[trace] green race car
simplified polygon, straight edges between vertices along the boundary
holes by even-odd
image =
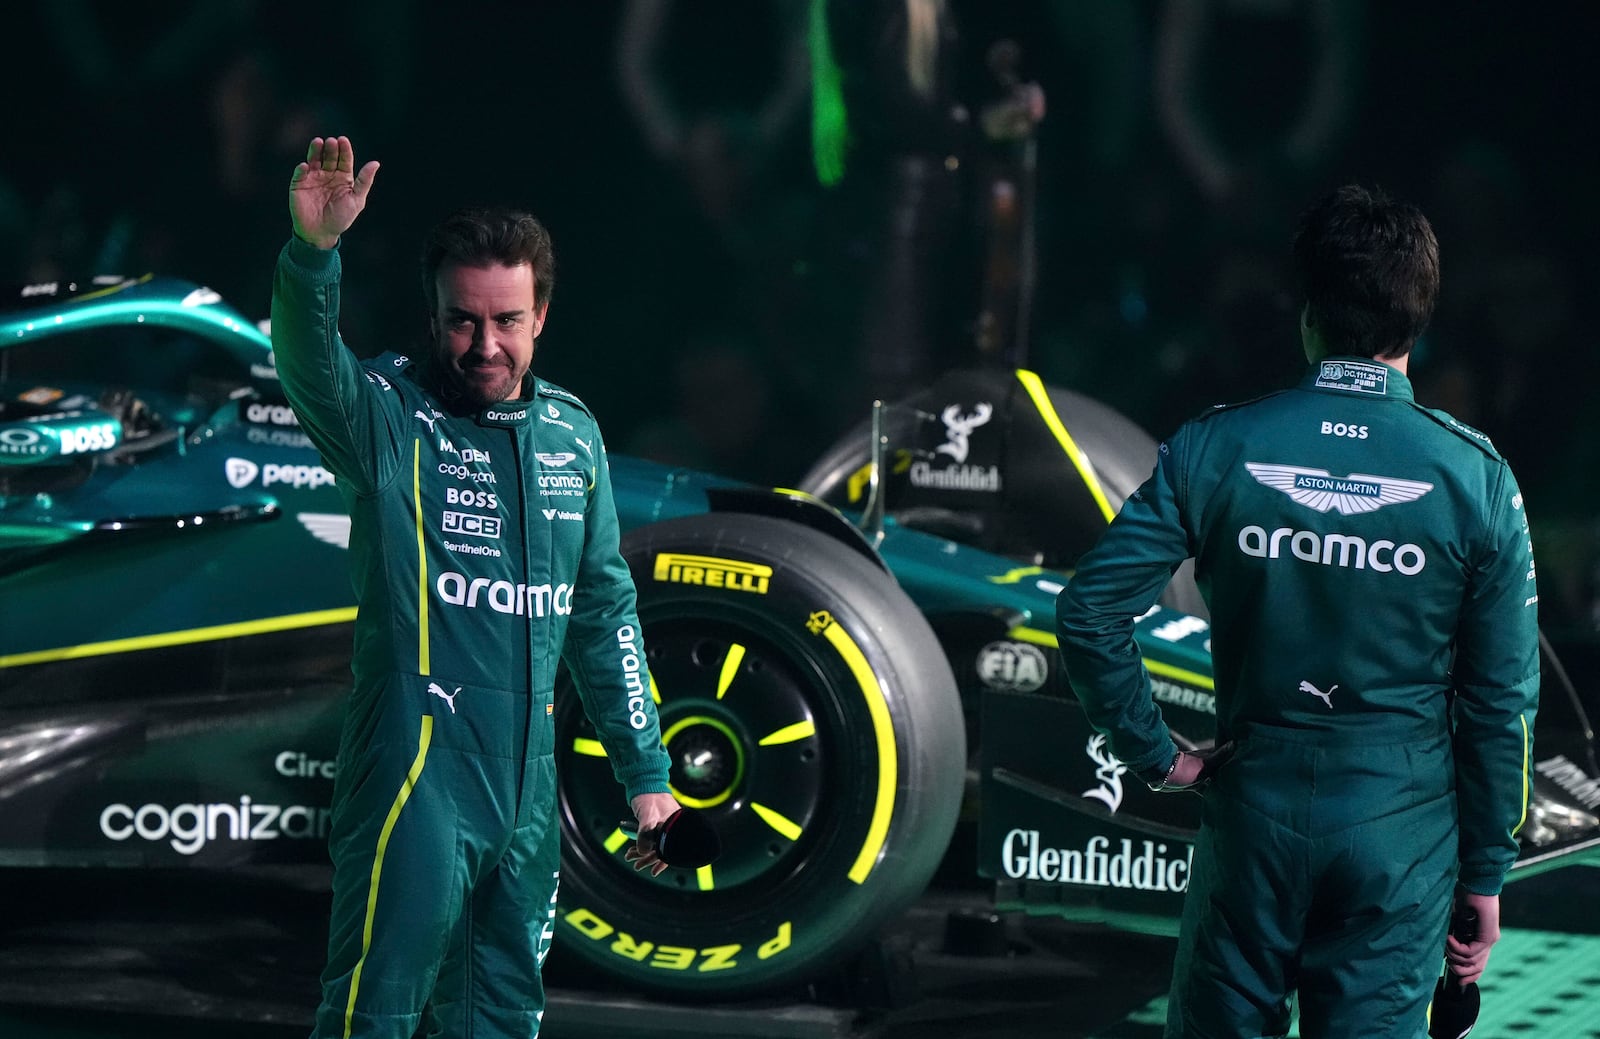
[[[556,709],[564,848],[557,948],[636,988],[706,999],[795,986],[829,972],[921,894],[940,869],[991,887],[998,909],[1067,915],[1148,931],[1175,931],[1199,814],[1199,799],[1155,794],[1127,775],[1079,710],[1055,656],[1054,601],[1074,562],[1148,473],[1156,444],[1113,410],[1021,371],[956,372],[842,439],[794,489],[772,489],[616,456],[611,469],[676,796],[717,826],[724,852],[711,866],[648,877],[623,861],[625,805],[575,691],[558,684]],[[279,391],[267,336],[204,287],[147,276],[30,286],[0,302],[0,866],[235,867],[252,864],[326,864],[327,817],[355,606],[345,558],[350,525],[333,482]],[[1600,769],[1581,701],[1549,654],[1519,876],[1583,858],[1600,846]],[[1205,608],[1185,571],[1139,625],[1139,637],[1158,701],[1183,743],[1208,746],[1215,720]],[[490,536],[463,516],[462,541]]]

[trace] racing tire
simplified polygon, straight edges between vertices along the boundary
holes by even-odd
[[[681,997],[720,998],[800,986],[838,967],[923,891],[947,849],[962,798],[966,755],[963,719],[955,681],[941,647],[921,613],[888,573],[861,552],[817,531],[763,516],[713,513],[662,522],[630,532],[622,546],[639,592],[638,611],[676,797],[699,810],[720,834],[722,855],[703,869],[672,868],[655,878],[631,869],[618,823],[630,814],[570,682],[557,686],[555,731],[563,851],[555,965],[571,956],[634,988]]]

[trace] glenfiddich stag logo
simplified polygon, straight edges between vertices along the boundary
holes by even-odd
[[[935,452],[947,454],[959,463],[965,462],[969,452],[969,436],[974,429],[989,422],[993,413],[992,405],[987,402],[976,403],[973,413],[966,415],[961,414],[960,405],[951,404],[942,411],[941,418],[947,430],[947,442],[936,447]]]
[[[1101,785],[1083,792],[1083,798],[1099,800],[1114,814],[1118,809],[1123,796],[1122,776],[1126,771],[1126,766],[1106,749],[1106,737],[1102,734],[1096,734],[1087,741],[1086,753],[1097,765],[1095,776]]]

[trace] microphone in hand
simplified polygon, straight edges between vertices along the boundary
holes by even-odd
[[[1432,1039],[1463,1039],[1473,1030],[1479,1015],[1481,998],[1477,982],[1463,983],[1448,966],[1437,982],[1430,1012],[1428,1036]],[[1450,933],[1460,941],[1469,943],[1477,939],[1478,920],[1476,911],[1458,895],[1451,921]]]
[[[639,832],[637,820],[626,820],[618,824],[623,834],[639,842],[641,852],[653,850],[656,858],[670,866],[693,868],[708,865],[720,855],[721,847],[719,835],[702,814],[691,808],[680,808],[656,828]]]

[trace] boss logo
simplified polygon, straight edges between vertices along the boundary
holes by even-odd
[[[73,428],[62,428],[56,432],[60,445],[60,453],[64,455],[109,450],[117,445],[117,429],[111,422]]]
[[[497,508],[497,495],[493,493],[453,487],[446,487],[446,504],[461,505],[468,507],[492,509]]]
[[[1338,422],[1322,421],[1321,426],[1322,435],[1360,439],[1369,439],[1369,427],[1365,425],[1357,425]]]

